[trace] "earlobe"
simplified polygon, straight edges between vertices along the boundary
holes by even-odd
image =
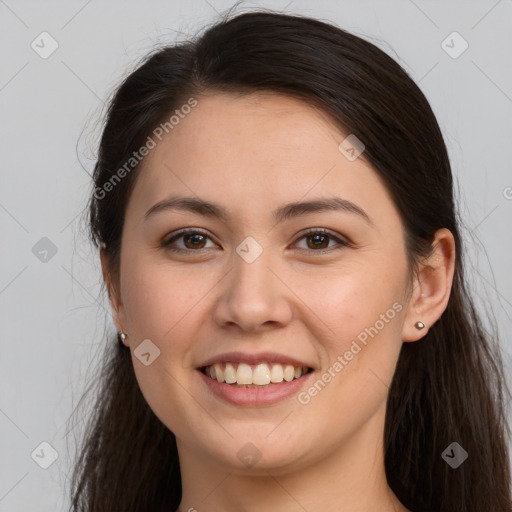
[[[407,342],[418,341],[426,335],[428,330],[441,316],[445,310],[449,300],[455,267],[456,256],[455,251],[455,243],[452,233],[445,227],[436,232],[432,245],[433,249],[430,255],[422,261],[414,280],[413,288],[404,321],[402,333],[402,341]]]

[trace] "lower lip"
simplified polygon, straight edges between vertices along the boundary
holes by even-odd
[[[201,370],[197,370],[203,380],[213,393],[219,397],[232,404],[242,406],[257,406],[270,405],[278,402],[298,392],[306,383],[312,375],[312,371],[300,377],[289,382],[284,381],[281,383],[266,387],[256,388],[246,388],[219,382],[205,375]]]

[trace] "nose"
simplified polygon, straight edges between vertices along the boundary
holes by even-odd
[[[256,332],[267,327],[282,327],[291,321],[293,314],[290,298],[291,293],[285,282],[278,274],[269,258],[264,252],[253,262],[249,263],[242,258],[235,254],[233,268],[222,281],[220,294],[214,310],[214,321],[221,327],[236,328],[246,332]]]

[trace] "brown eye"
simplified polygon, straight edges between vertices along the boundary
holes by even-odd
[[[297,247],[301,250],[309,250],[309,252],[315,252],[322,253],[341,248],[350,246],[350,243],[336,236],[330,232],[324,229],[312,229],[302,234],[298,241],[306,240],[306,247]],[[329,245],[332,241],[334,244]]]
[[[188,230],[186,231],[182,231],[162,243],[162,246],[172,251],[179,252],[196,251],[198,252],[209,247],[206,246],[207,242],[212,239],[206,234],[201,231],[195,230]]]

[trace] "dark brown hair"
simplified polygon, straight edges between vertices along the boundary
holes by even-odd
[[[454,204],[451,168],[442,134],[427,99],[401,66],[374,44],[332,25],[314,19],[258,10],[234,16],[226,16],[191,41],[156,49],[120,84],[109,104],[94,171],[94,188],[88,208],[91,238],[97,247],[104,244],[114,282],[119,277],[120,245],[126,206],[137,176],[138,164],[112,187],[104,187],[154,130],[190,98],[217,91],[237,93],[272,91],[296,97],[321,109],[346,132],[354,134],[365,144],[364,157],[382,177],[400,213],[405,230],[408,256],[413,263],[430,252],[435,231],[444,227],[454,234],[456,249],[456,267],[448,308],[420,342],[403,344],[388,398],[384,437],[386,474],[390,486],[405,506],[416,512],[508,512],[512,511],[508,449],[509,427],[506,422],[505,404],[509,397],[498,346],[484,328],[465,285],[459,222]],[[132,366],[130,352],[112,339],[108,344],[95,395],[96,402],[72,477],[72,512],[138,511],[173,511],[181,501],[181,482],[175,436],[154,414],[142,396]],[[440,455],[454,441],[468,452],[469,458],[455,470]]]

